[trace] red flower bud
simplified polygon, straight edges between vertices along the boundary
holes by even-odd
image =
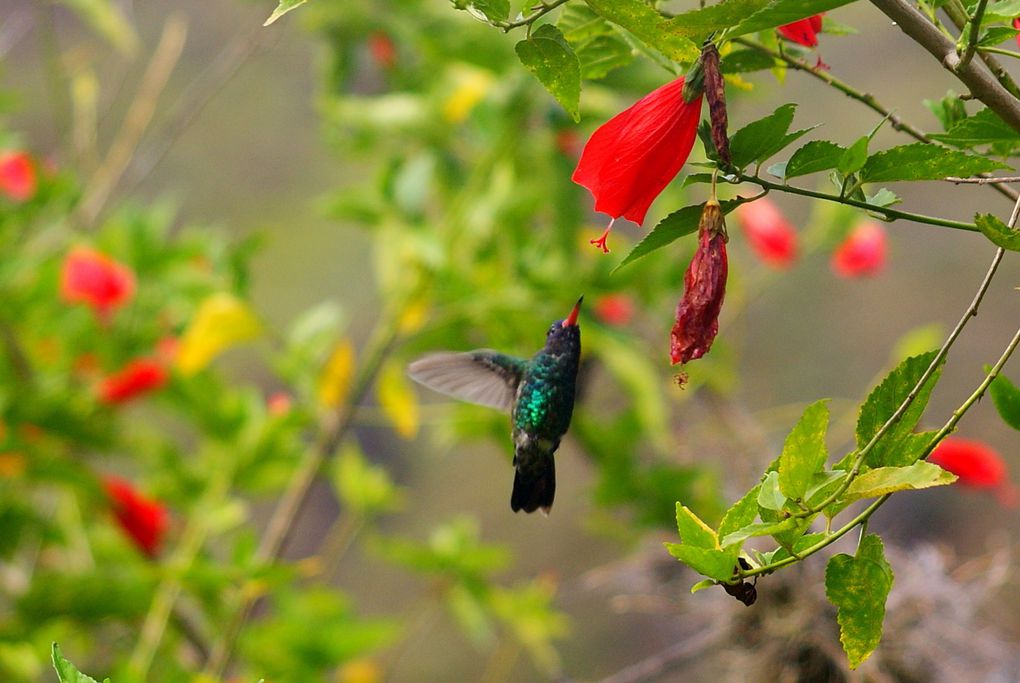
[[[885,265],[888,249],[886,232],[883,226],[872,221],[857,224],[845,240],[835,251],[831,260],[831,266],[834,272],[841,277],[850,278],[876,275]]]
[[[778,27],[777,30],[781,35],[791,41],[807,47],[816,47],[818,44],[817,34],[821,31],[822,25],[822,15],[819,14]]]
[[[943,440],[930,455],[928,460],[948,471],[956,474],[961,485],[972,488],[990,490],[996,493],[1003,504],[1011,507],[1017,505],[1017,490],[1009,480],[1005,463],[999,454],[986,444],[980,441],[951,437]]]
[[[28,200],[35,194],[37,187],[37,178],[35,166],[28,154],[19,151],[0,152],[0,192],[12,201],[21,202]]]
[[[156,556],[169,524],[169,515],[167,510],[155,500],[143,496],[127,481],[118,477],[108,476],[102,480],[112,507],[113,513],[120,527],[142,552],[151,558]]]
[[[699,243],[698,248],[686,271],[684,279],[684,291],[676,310],[676,320],[671,333],[671,360],[673,364],[684,363],[701,357],[709,351],[718,331],[718,318],[724,298],[728,266],[726,248],[727,237],[720,204],[713,199],[705,204],[699,226]]]
[[[699,88],[688,102],[684,96],[685,77],[681,77],[652,92],[598,128],[587,142],[572,177],[575,182],[589,189],[595,199],[595,210],[609,215],[614,219],[622,217],[639,224],[643,222],[649,206],[681,169],[692,150],[700,117],[702,94]],[[607,251],[608,228],[601,238],[591,242]]]
[[[618,327],[626,326],[630,321],[633,315],[634,309],[633,301],[629,296],[622,294],[607,294],[596,299],[594,313],[597,318],[607,325]]]
[[[155,390],[163,386],[168,378],[167,370],[160,362],[147,358],[140,358],[132,361],[119,371],[105,378],[101,383],[99,389],[99,400],[108,405],[120,404]]]
[[[772,201],[763,197],[749,203],[741,204],[736,211],[741,228],[753,252],[765,263],[776,268],[788,268],[797,257],[797,234],[791,224]]]
[[[115,261],[99,251],[86,247],[75,247],[68,254],[63,265],[61,277],[61,296],[66,303],[84,302],[92,306],[99,318],[105,323],[114,309],[122,305],[133,296],[135,289],[135,277],[133,272],[126,266]]]

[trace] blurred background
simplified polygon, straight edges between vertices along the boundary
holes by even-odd
[[[605,226],[589,195],[568,181],[577,155],[594,126],[672,77],[641,56],[584,87],[581,122],[575,125],[516,61],[512,46],[522,35],[505,35],[441,0],[315,0],[264,28],[271,5],[236,0],[108,3],[126,26],[111,26],[100,1],[0,0],[0,84],[6,145],[28,149],[43,164],[84,183],[128,125],[147,66],[170,21],[187,27],[179,55],[106,207],[91,230],[118,220],[123,206],[160,213],[172,235],[205,233],[231,244],[252,244],[246,298],[269,332],[253,344],[231,350],[213,364],[226,385],[252,387],[260,397],[285,393],[299,412],[302,443],[314,443],[315,423],[326,418],[272,361],[278,341],[311,309],[336,311],[338,338],[350,339],[360,363],[380,319],[400,301],[411,318],[388,352],[393,367],[433,349],[489,347],[524,356],[538,350],[547,326],[584,293],[582,394],[571,432],[557,453],[558,498],[550,516],[513,514],[506,416],[456,404],[418,387],[387,410],[381,386],[370,389],[356,415],[348,445],[402,488],[402,505],[340,538],[341,549],[325,584],[343,590],[362,617],[395,621],[394,633],[378,648],[302,658],[299,664],[277,661],[276,670],[252,652],[286,646],[299,661],[301,634],[272,629],[272,601],[256,606],[236,680],[849,680],[823,593],[821,558],[757,584],[760,602],[747,609],[722,592],[688,589],[698,579],[662,550],[661,541],[674,541],[673,504],[678,499],[713,521],[778,455],[783,439],[806,404],[832,396],[833,425],[829,451],[837,457],[851,448],[856,407],[869,388],[907,354],[937,346],[972,298],[995,249],[973,234],[900,221],[886,226],[890,243],[886,266],[872,278],[837,278],[829,265],[833,251],[852,223],[864,217],[833,211],[792,195],[772,197],[802,238],[793,266],[778,271],[760,261],[730,220],[731,279],[716,347],[689,371],[685,389],[674,383],[667,344],[693,240],[683,240],[611,275],[610,272],[643,234],[675,208],[704,200],[705,186],[675,183],[655,202],[645,226],[616,228],[606,257],[586,243]],[[871,521],[884,534],[897,578],[886,622],[886,640],[864,670],[871,680],[1015,680],[1019,621],[1013,548],[1020,516],[994,496],[956,486],[895,496]],[[927,132],[941,129],[921,100],[938,100],[958,84],[869,5],[857,2],[827,18],[847,30],[822,33],[818,52],[832,73]],[[729,83],[729,120],[734,129],[790,101],[799,103],[794,126],[821,126],[805,139],[826,138],[847,145],[879,123],[878,115],[799,70],[745,72]],[[1020,265],[1008,255],[978,314],[954,348],[922,425],[937,429],[983,377],[983,366],[996,359],[1020,320],[1016,288]],[[83,669],[100,678],[132,644],[130,625],[116,639],[66,635],[99,628],[87,615],[38,615],[27,649],[14,647],[30,616],[9,585],[1,657],[7,680],[52,680],[37,647],[59,632]],[[503,547],[506,557],[480,563],[486,582],[516,588],[513,600],[450,592],[462,584],[410,558],[412,542],[435,549],[475,542]],[[1008,218],[1010,202],[987,188],[928,183],[894,188],[904,198],[902,209],[970,221],[976,210]],[[315,483],[285,555],[300,565],[350,512],[330,475]],[[85,448],[108,469],[125,469],[166,500],[178,522],[187,515],[188,487],[154,471],[156,459]],[[1018,439],[986,400],[968,413],[958,430],[997,448],[1014,472]],[[267,523],[286,478],[276,472],[237,493],[247,530]],[[140,424],[185,433],[160,407],[133,407],[117,428],[123,434]],[[292,630],[331,632],[331,616],[296,606],[286,619]],[[202,667],[153,668],[150,680],[187,680]],[[627,309],[618,321],[597,304],[619,295]],[[910,141],[886,126],[871,149]],[[203,628],[216,633],[224,609],[210,615]],[[225,571],[224,592],[244,578]]]

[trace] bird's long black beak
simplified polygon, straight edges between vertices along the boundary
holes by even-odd
[[[576,326],[579,313],[583,300],[583,294],[577,301],[569,315],[562,323],[562,327]]]

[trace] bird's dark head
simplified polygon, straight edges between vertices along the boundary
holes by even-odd
[[[579,354],[580,344],[580,329],[578,323],[578,316],[583,299],[583,295],[578,300],[566,319],[555,321],[549,328],[545,345],[546,349],[557,353],[572,351]]]

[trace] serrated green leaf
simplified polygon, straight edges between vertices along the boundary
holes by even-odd
[[[685,207],[670,214],[660,221],[626,256],[613,272],[624,266],[665,246],[682,237],[697,231],[700,218],[704,207],[704,203]],[[746,200],[736,199],[719,202],[724,215],[730,212]]]
[[[1014,18],[1020,15],[1020,0],[1006,0],[999,2],[989,3],[985,11],[984,18],[985,21],[992,21],[996,20],[1003,21],[1010,21]]]
[[[979,47],[994,47],[1006,41],[1015,39],[1018,33],[1017,29],[1011,27],[999,26],[996,26],[983,29],[976,44]]]
[[[975,214],[975,223],[979,229],[991,242],[997,246],[1010,251],[1020,251],[1020,231],[1013,230],[995,216],[990,214]]]
[[[586,4],[597,14],[607,20],[627,30],[643,42],[673,60],[682,63],[692,63],[700,54],[700,50],[695,43],[685,36],[655,9],[640,0],[585,0]]]
[[[306,3],[309,0],[280,0],[277,6],[268,18],[264,23],[263,26],[268,26],[272,24],[285,14]]]
[[[802,499],[813,480],[814,474],[822,470],[828,455],[825,441],[829,418],[827,399],[823,399],[807,407],[800,419],[786,438],[779,460],[778,483],[780,490],[787,499],[797,500]]]
[[[854,0],[774,0],[762,9],[748,17],[734,28],[727,33],[727,37],[734,37],[778,27],[802,19],[829,11],[850,3]]]
[[[858,172],[864,165],[868,158],[868,145],[870,141],[869,136],[862,136],[849,147],[845,151],[841,157],[837,165],[837,169],[843,176]]]
[[[575,4],[566,4],[557,22],[557,26],[561,31],[568,42],[572,44],[576,49],[580,46],[597,37],[614,33],[613,27],[586,6]]]
[[[592,80],[604,78],[607,74],[616,69],[625,66],[631,62],[634,56],[632,48],[623,41],[613,36],[598,36],[587,42],[582,46],[575,49],[576,54],[580,64],[582,78]]]
[[[880,467],[866,471],[853,480],[844,495],[842,502],[851,502],[859,499],[876,497],[902,490],[916,490],[951,484],[957,479],[956,475],[946,471],[932,463],[922,461],[903,467]]]
[[[851,668],[857,668],[871,653],[881,640],[886,600],[893,583],[893,572],[884,555],[881,541],[878,536],[871,534],[862,539],[856,556],[841,554],[833,556],[827,564],[825,581],[827,598],[838,608],[837,618],[840,626],[840,640],[847,655]]]
[[[965,177],[1010,167],[988,158],[971,155],[959,151],[946,149],[924,143],[915,143],[896,147],[871,155],[860,171],[861,182],[886,182],[920,180],[935,180],[953,176]]]
[[[721,58],[720,70],[724,75],[753,72],[772,68],[781,63],[769,55],[755,49],[738,49],[728,53]]]
[[[771,0],[727,0],[720,3],[685,12],[677,15],[669,21],[670,26],[680,33],[693,39],[698,43],[711,33],[732,27],[738,24],[748,16],[762,9],[768,5]]]
[[[559,102],[575,121],[579,121],[580,73],[580,63],[577,57],[559,29],[550,24],[544,24],[534,31],[528,39],[518,42],[514,49],[521,62]]]
[[[510,5],[509,0],[471,0],[463,5],[469,7],[485,17],[490,22],[494,22],[505,21],[508,17],[510,9]]]
[[[906,359],[891,372],[882,381],[869,395],[862,406],[859,414],[856,431],[858,449],[863,448],[895,412],[901,403],[905,400],[935,357],[936,351]],[[931,393],[940,376],[941,365],[925,383],[903,415],[873,448],[867,457],[866,464],[872,468],[897,462],[905,441],[914,429],[924,411]]]
[[[683,544],[704,548],[718,548],[718,540],[715,532],[688,508],[677,501],[676,506],[676,516],[678,531]]]
[[[792,530],[807,523],[803,518],[790,517],[781,521],[750,524],[721,538],[720,544],[724,549],[741,544],[748,538],[760,536],[771,536]]]
[[[54,642],[52,645],[52,661],[61,683],[98,683],[96,680],[80,672],[73,664],[63,657],[58,644]],[[109,683],[110,679],[106,678],[103,683]]]
[[[989,388],[993,402],[999,414],[1005,423],[1015,429],[1020,430],[1020,389],[1005,376],[999,375],[994,379]]]
[[[781,491],[779,484],[779,475],[778,471],[773,471],[766,474],[760,485],[758,500],[758,505],[767,510],[778,511],[783,510],[787,500]],[[767,521],[775,521],[773,520],[764,520]]]
[[[758,497],[760,489],[760,483],[750,490],[725,513],[719,526],[718,536],[722,537],[746,526],[752,523],[758,514]]]
[[[742,169],[754,162],[761,163],[812,129],[804,129],[791,133],[787,133],[795,112],[796,104],[790,103],[781,106],[769,115],[746,125],[731,136],[730,147],[732,162],[735,167]]]
[[[810,141],[793,153],[785,168],[785,178],[792,178],[830,169],[836,168],[847,149],[833,142],[825,140]]]
[[[736,566],[738,550],[735,548],[731,550],[711,549],[692,546],[685,544],[664,543],[669,553],[702,575],[720,581],[725,581],[731,579]]]
[[[979,111],[974,115],[955,122],[946,133],[936,134],[931,134],[930,137],[948,144],[960,147],[974,147],[982,145],[999,143],[1016,144],[1020,143],[1020,135],[1017,131],[1007,124],[991,109],[986,108]]]

